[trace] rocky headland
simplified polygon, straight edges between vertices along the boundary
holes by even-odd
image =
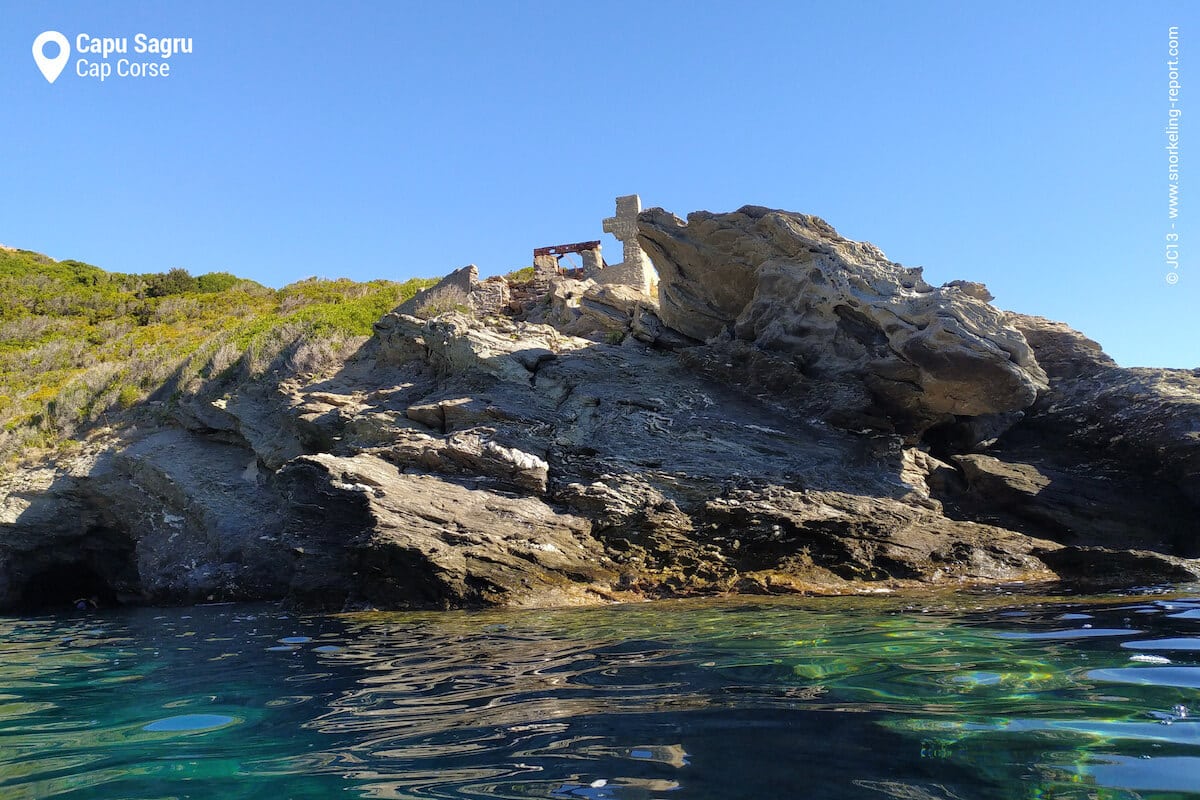
[[[636,240],[656,272],[656,286],[539,271],[529,281],[477,280],[472,267],[378,320],[373,336],[312,373],[283,358],[253,379],[229,369],[193,389],[154,400],[155,411],[95,431],[70,455],[25,464],[0,479],[0,608],[42,607],[93,594],[105,602],[165,603],[280,598],[319,608],[554,605],[721,592],[865,592],[931,585],[1060,580],[1088,588],[1199,580],[1200,569],[1200,370],[1121,369],[1092,340],[1060,323],[999,310],[983,285],[963,280],[934,287],[869,244],[848,241],[817,217],[748,206],[730,214],[693,213],[686,222],[658,208],[636,216]]]

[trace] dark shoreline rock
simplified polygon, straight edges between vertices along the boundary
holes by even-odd
[[[0,609],[45,607],[95,593],[107,602],[186,603],[210,600],[283,598],[317,608],[539,606],[734,592],[873,592],[946,585],[1066,580],[1083,587],[1196,580],[1200,553],[1200,371],[1121,369],[1093,342],[1059,323],[998,311],[982,285],[958,280],[936,289],[868,244],[846,241],[820,219],[746,206],[734,214],[693,214],[687,224],[657,209],[642,213],[639,238],[660,273],[659,297],[563,277],[542,298],[499,314],[450,312],[425,320],[396,311],[376,323],[376,335],[332,372],[314,378],[280,368],[257,378],[212,383],[176,402],[165,421],[95,433],[78,454],[0,477]]]

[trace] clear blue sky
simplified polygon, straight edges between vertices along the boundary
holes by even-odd
[[[678,214],[759,204],[821,215],[847,237],[875,242],[894,260],[924,267],[931,283],[963,278],[987,282],[1002,307],[1063,320],[1095,337],[1124,365],[1200,367],[1200,193],[1200,52],[1200,5],[1187,3],[681,2],[124,2],[4,2],[0,2],[0,90],[6,123],[0,128],[0,242],[125,272],[226,270],[277,286],[311,275],[360,279],[438,276],[469,262],[491,275],[528,264],[534,246],[597,238],[616,195],[632,193]],[[77,77],[73,58],[54,86],[45,82],[30,56],[34,37],[45,30],[110,36],[190,36],[195,52],[172,57],[170,78],[95,80]],[[1167,29],[1180,26],[1183,72],[1178,285],[1167,285],[1164,248],[1167,220]],[[618,245],[606,238],[608,259],[619,259]]]

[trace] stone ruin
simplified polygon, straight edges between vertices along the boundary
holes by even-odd
[[[460,304],[477,314],[485,315],[501,313],[510,303],[510,286],[504,277],[495,276],[480,282],[477,267],[472,263],[449,274],[433,287],[419,292],[396,309],[398,313],[420,316],[429,316],[451,310]]]
[[[395,309],[399,313],[426,317],[463,307],[481,315],[518,312],[550,294],[573,308],[578,308],[582,296],[587,293],[607,304],[620,295],[623,313],[630,313],[637,302],[654,302],[657,289],[657,272],[637,241],[637,219],[641,209],[640,197],[635,194],[616,198],[615,216],[603,220],[603,230],[614,235],[623,244],[623,262],[609,266],[603,259],[599,240],[536,248],[533,252],[533,279],[526,284],[511,284],[504,277],[492,277],[480,282],[476,265],[468,265],[449,274],[433,287],[422,291]],[[568,254],[578,254],[582,260],[582,268],[564,268],[560,260]]]
[[[544,292],[549,288],[550,283],[554,278],[563,276],[581,279],[596,279],[607,266],[600,253],[601,249],[600,240],[538,248],[533,251],[534,283]],[[573,253],[580,254],[583,266],[578,269],[564,269],[561,264],[562,257]]]
[[[590,279],[597,284],[631,287],[647,297],[653,296],[657,282],[657,274],[650,260],[637,241],[637,218],[641,210],[640,197],[635,194],[616,198],[616,211],[614,216],[603,220],[603,231],[614,235],[623,244],[623,261],[613,265],[607,265],[600,254],[601,246],[599,240],[534,249],[535,281],[541,286],[548,286],[552,279],[562,276],[579,279]],[[562,256],[570,253],[579,253],[583,260],[582,270],[563,269],[560,263]]]

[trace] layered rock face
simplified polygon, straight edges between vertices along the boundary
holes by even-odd
[[[874,246],[842,239],[827,223],[815,217],[748,206],[730,214],[693,213],[686,223],[657,208],[639,217],[639,239],[660,272],[660,316],[666,325],[705,342],[729,338],[792,357],[800,380],[838,381],[864,385],[890,416],[927,424],[945,415],[976,416],[1014,412],[1026,408],[1046,386],[1046,377],[1025,340],[988,301],[992,298],[981,285],[959,281],[934,289],[922,279],[920,269],[908,269],[890,261]],[[866,398],[862,398],[860,410],[867,411]]]
[[[951,459],[961,467],[967,489],[951,501],[978,514],[990,513],[1014,529],[1050,531],[1061,540],[1077,544],[1103,544],[1117,549],[1155,530],[1160,550],[1193,557],[1200,555],[1200,525],[1196,514],[1200,491],[1200,373],[1196,370],[1119,368],[1096,343],[1062,323],[1010,313],[1007,320],[1027,337],[1051,383],[1020,422],[983,452],[954,455]]]
[[[692,214],[687,223],[656,209],[639,217],[639,239],[658,271],[660,295],[562,277],[524,305],[510,301],[497,313],[449,311],[423,320],[401,308],[377,322],[375,335],[326,374],[304,377],[286,369],[217,381],[163,409],[158,422],[96,433],[78,454],[0,477],[0,607],[46,607],[94,594],[107,603],[279,598],[325,608],[554,605],[712,592],[850,592],[972,582],[1067,579],[1080,586],[1200,579],[1197,513],[1200,494],[1200,374],[1190,370],[1121,370],[1094,343],[1062,324],[998,311],[981,285],[957,282],[935,289],[869,245],[846,241],[818,218],[746,207],[732,214]]]
[[[1010,323],[1026,336],[1051,379],[1051,388],[1036,404],[1039,435],[1051,440],[1058,438],[1092,452],[1123,461],[1151,479],[1177,487],[1194,503],[1200,503],[1200,369],[1121,369],[1104,353],[1097,343],[1062,324],[1037,317],[1009,314]]]

